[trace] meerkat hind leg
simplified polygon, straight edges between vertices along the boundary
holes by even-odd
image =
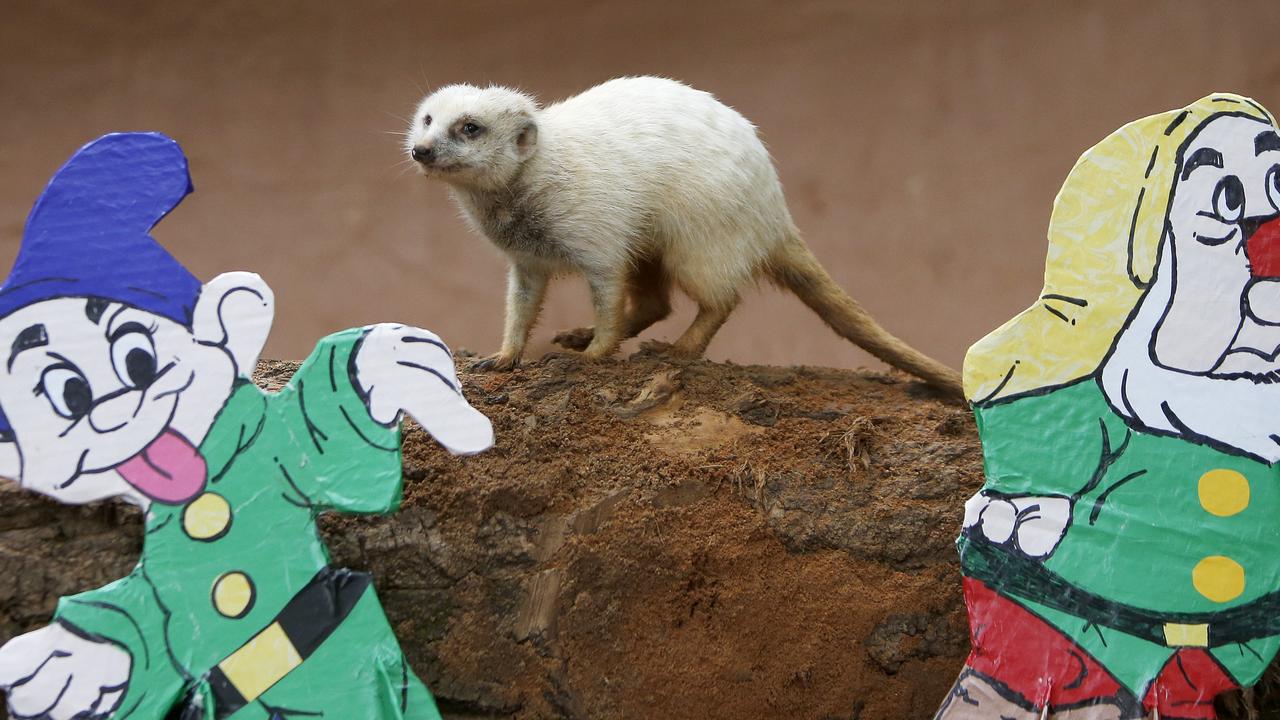
[[[728,303],[712,303],[698,302],[698,311],[694,320],[682,335],[671,347],[671,354],[677,357],[694,358],[701,356],[718,330],[728,318],[739,300],[735,297]]]
[[[630,295],[631,305],[626,332],[628,337],[635,337],[654,324],[666,318],[671,313],[671,282],[662,265],[660,259],[654,258],[639,265],[630,280]]]
[[[646,260],[638,265],[628,279],[628,294],[630,306],[627,312],[622,340],[632,338],[668,316],[671,310],[671,283],[658,260]],[[569,349],[583,351],[590,345],[595,333],[594,327],[585,327],[558,332],[553,342]]]

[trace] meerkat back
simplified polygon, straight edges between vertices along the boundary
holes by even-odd
[[[793,229],[775,168],[753,125],[742,115],[707,93],[666,78],[643,77],[612,80],[543,110],[541,116],[548,138],[542,150],[585,163],[574,169],[578,187],[617,208],[634,208],[651,225],[645,229],[677,256],[669,258],[666,266],[698,264],[724,275],[727,270],[734,284],[745,282],[772,248],[783,241]],[[557,152],[568,145],[572,152]]]

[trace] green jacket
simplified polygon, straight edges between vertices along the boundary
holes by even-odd
[[[60,600],[55,618],[91,637],[118,643],[133,656],[130,684],[115,717],[161,717],[216,666],[270,624],[286,603],[330,561],[317,533],[316,516],[325,510],[375,514],[397,509],[401,493],[400,429],[375,423],[353,381],[352,357],[364,332],[351,329],[323,339],[286,388],[277,393],[266,393],[244,378],[238,381],[199,449],[209,467],[205,492],[183,505],[152,504],[146,516],[144,546],[139,564],[129,576],[102,588]]]
[[[1231,449],[1131,428],[1109,405],[1093,377],[1047,392],[974,408],[984,451],[987,494],[1061,496],[1074,500],[1071,521],[1059,545],[1043,563],[1044,569],[1075,587],[1106,599],[1122,610],[1128,607],[1156,615],[1219,614],[1248,604],[1280,588],[1280,470]],[[1137,693],[1160,670],[1178,642],[1150,643],[1058,610],[1051,598],[1009,593],[1087,649]],[[1211,651],[1243,685],[1253,684],[1277,649],[1275,636],[1217,647]],[[961,545],[966,574],[974,574],[976,556]]]

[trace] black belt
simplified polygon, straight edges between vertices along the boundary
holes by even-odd
[[[313,654],[349,614],[371,583],[371,574],[325,567],[287,603],[274,620],[238,649],[210,670],[206,677],[214,702],[214,718],[222,720],[250,703]],[[182,717],[203,717],[203,710],[189,702]]]
[[[1004,595],[1014,595],[1075,616],[1095,625],[1106,627],[1162,645],[1173,647],[1216,647],[1249,641],[1280,634],[1280,591],[1273,591],[1248,603],[1219,611],[1190,613],[1158,612],[1121,604],[1078,587],[1045,567],[1043,562],[991,542],[967,529],[958,542],[965,575],[981,581]]]

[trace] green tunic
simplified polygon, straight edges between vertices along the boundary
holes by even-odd
[[[1180,437],[1135,430],[1111,409],[1095,379],[1089,378],[1050,392],[974,408],[984,451],[987,493],[1067,497],[1074,500],[1071,522],[1057,549],[1043,563],[1044,568],[1068,583],[1114,603],[1099,612],[1130,608],[1176,619],[1181,614],[1216,614],[1246,605],[1280,589],[1280,493],[1276,468],[1247,456]],[[1173,639],[1158,643],[1117,630],[1094,617],[1091,622],[1034,593],[1019,595],[992,583],[998,591],[1009,594],[1087,650],[1139,697],[1180,644],[1196,647],[1200,631],[1194,629],[1178,640],[1178,627],[1172,627]],[[1254,684],[1280,646],[1275,635],[1226,644],[1212,643],[1211,653],[1242,686]],[[977,555],[962,545],[962,559],[969,575]],[[1209,621],[1208,635],[1216,635],[1213,621]]]
[[[327,565],[330,558],[317,533],[316,516],[325,509],[367,514],[396,510],[401,494],[400,429],[375,423],[353,383],[351,361],[363,331],[350,330],[324,338],[284,390],[267,394],[243,378],[238,382],[199,449],[209,467],[205,492],[182,505],[152,504],[146,518],[144,547],[139,564],[129,576],[100,589],[60,600],[56,619],[90,636],[119,644],[133,656],[132,678],[115,717],[164,718],[173,706],[194,698],[204,717],[213,717],[215,703],[209,676],[225,669],[249,703],[233,714],[236,719],[318,714],[334,718],[439,718],[433,699],[409,669],[371,586],[353,596],[354,607],[309,654],[281,641],[277,615]],[[255,684],[281,676],[266,689]],[[254,651],[236,654],[248,642]]]

